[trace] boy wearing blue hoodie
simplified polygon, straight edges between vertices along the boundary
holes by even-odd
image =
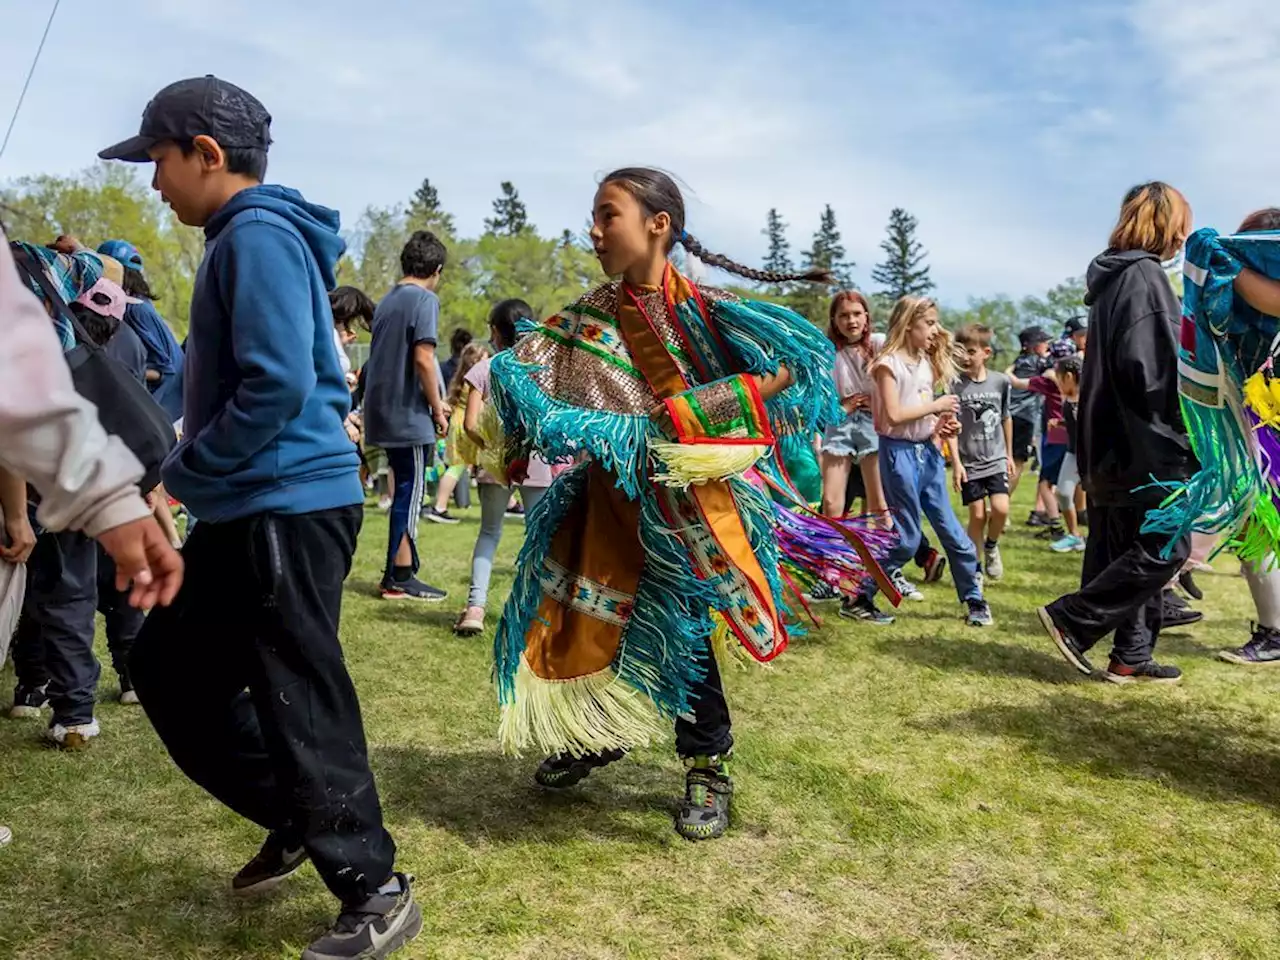
[[[304,960],[386,957],[418,933],[423,922],[406,877],[394,871],[395,846],[383,824],[355,690],[344,663],[338,635],[342,586],[350,567],[363,514],[357,452],[342,426],[351,402],[334,345],[328,294],[344,243],[338,235],[339,215],[282,186],[264,186],[270,117],[263,105],[243,89],[211,76],[176,82],[160,91],[146,107],[139,135],[101,152],[101,158],[155,163],[154,187],[183,223],[204,228],[207,246],[194,286],[184,377],[184,438],[163,465],[164,485],[199,519],[183,550],[188,576],[173,606],[152,612],[136,642],[130,665],[138,695],[162,740],[183,772],[229,807],[270,831],[261,850],[232,881],[236,892],[251,893],[275,887],[310,858],[343,907],[337,922],[302,954]]]

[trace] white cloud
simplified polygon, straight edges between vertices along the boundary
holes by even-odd
[[[619,164],[650,163],[675,172],[688,187],[689,226],[706,244],[742,261],[760,258],[765,211],[776,206],[790,222],[794,249],[805,247],[824,204],[833,204],[859,278],[868,278],[891,206],[903,205],[917,216],[945,300],[994,291],[1033,293],[1082,270],[1105,234],[1121,194],[1130,183],[1158,175],[1187,185],[1199,212],[1263,203],[1280,139],[1263,112],[1280,83],[1280,5],[1251,0],[1215,5],[1211,16],[1175,0],[1137,0],[1118,10],[1105,0],[1021,8],[977,0],[960,19],[940,0],[833,7],[821,23],[770,4],[698,5],[672,0],[630,0],[588,5],[568,0],[484,0],[446,5],[394,0],[354,8],[338,0],[223,0],[216,8],[177,0],[122,0],[112,19],[60,18],[1,176],[82,168],[104,144],[132,132],[145,100],[166,81],[213,71],[258,93],[275,116],[272,175],[339,209],[352,225],[365,205],[401,202],[428,175],[465,230],[478,230],[501,179],[516,182],[535,222],[548,232],[581,227],[598,175]],[[0,64],[25,64],[43,22],[28,5],[6,19]],[[0,67],[0,108],[16,94],[20,70]],[[86,48],[121,51],[85,63]],[[97,96],[87,101],[72,94],[88,82]]]

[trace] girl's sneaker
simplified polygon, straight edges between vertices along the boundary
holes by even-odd
[[[723,835],[730,825],[729,809],[734,787],[728,773],[727,763],[720,756],[686,758],[686,792],[676,817],[676,831],[680,836],[692,841],[715,839]]]
[[[880,610],[871,597],[860,596],[852,600],[846,600],[842,605],[839,611],[839,616],[853,620],[858,620],[876,625],[887,625],[895,622],[895,618],[891,615]]]
[[[454,633],[459,636],[476,636],[484,631],[484,609],[479,607],[468,607],[454,627]]]
[[[902,570],[898,569],[889,573],[889,578],[903,599],[918,602],[924,600],[924,596],[915,585],[908,580]]]
[[[924,571],[924,582],[929,583],[939,582],[945,573],[947,562],[946,556],[935,549],[930,549],[921,566]]]
[[[1077,535],[1067,534],[1051,543],[1050,548],[1053,552],[1058,553],[1083,552],[1085,548],[1085,540]]]
[[[460,523],[461,520],[449,513],[447,509],[443,510],[439,510],[433,506],[429,506],[424,509],[422,514],[423,518],[431,522],[450,525]]]
[[[818,581],[813,587],[808,595],[808,599],[813,602],[820,602],[840,599],[840,594],[835,589],[824,581]]]
[[[1183,676],[1179,668],[1150,661],[1134,666],[1128,666],[1112,659],[1103,678],[1112,683],[1122,685],[1141,682],[1154,684],[1171,685],[1179,683]]]

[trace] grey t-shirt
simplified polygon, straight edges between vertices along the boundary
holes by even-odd
[[[995,476],[1007,471],[1008,450],[1005,442],[1004,421],[1010,417],[1010,379],[1003,374],[988,370],[983,381],[974,381],[966,374],[961,374],[952,390],[959,399],[959,418],[961,429],[957,442],[960,459],[969,479],[980,479]]]
[[[1013,389],[1011,401],[1011,416],[1038,424],[1040,420],[1043,406],[1043,398],[1027,390]],[[1028,380],[1037,375],[1041,375],[1053,365],[1047,357],[1041,357],[1033,353],[1019,353],[1013,364],[1013,373],[1020,379]]]
[[[366,434],[370,443],[385,448],[391,448],[434,444],[436,437],[431,408],[424,394],[414,363],[414,347],[423,343],[435,346],[437,340],[439,300],[435,293],[407,283],[395,286],[377,306],[374,316],[370,353],[364,368],[365,394],[363,410]]]

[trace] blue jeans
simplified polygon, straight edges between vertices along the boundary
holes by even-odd
[[[983,599],[982,589],[978,582],[978,560],[975,548],[952,508],[947,488],[947,479],[943,457],[932,442],[914,442],[881,436],[880,440],[879,465],[886,498],[899,534],[899,542],[888,554],[883,566],[889,571],[900,570],[913,558],[922,537],[922,512],[930,521],[946,553],[959,598],[963,601]]]
[[[481,505],[481,516],[480,529],[473,553],[468,606],[483,609],[486,605],[494,558],[501,539],[506,508],[510,495],[509,488],[493,483],[483,483],[478,486]],[[521,485],[520,491],[527,518],[546,492],[546,488]]]

